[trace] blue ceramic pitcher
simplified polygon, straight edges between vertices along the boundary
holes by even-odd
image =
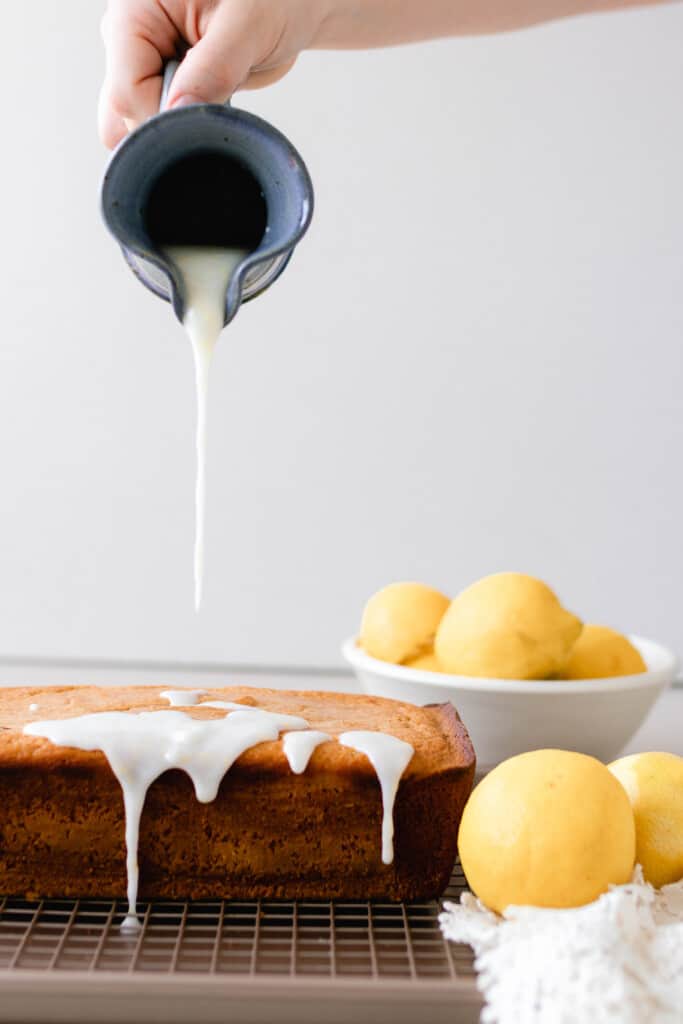
[[[297,151],[277,129],[257,116],[226,104],[199,104],[165,112],[166,99],[178,62],[173,60],[166,66],[160,111],[125,138],[113,153],[101,186],[101,208],[106,225],[121,246],[125,258],[138,279],[157,296],[171,302],[180,321],[184,311],[183,286],[176,267],[164,254],[165,244],[212,244],[250,249],[233,274],[226,293],[225,324],[233,318],[241,303],[261,294],[282,273],[309,224],[313,213],[313,188],[307,168]]]

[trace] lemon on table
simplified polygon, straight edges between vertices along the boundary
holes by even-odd
[[[624,788],[602,763],[584,754],[552,749],[534,751],[515,756],[497,766],[473,791],[463,813],[458,840],[461,863],[470,888],[487,907],[501,914],[509,904],[559,908],[580,906],[594,900],[612,885],[629,882],[635,862],[635,826],[633,812]]]
[[[438,591],[421,583],[409,582],[397,582],[387,586],[372,596],[366,604],[362,618],[359,641],[360,646],[373,657],[397,664],[413,659],[432,649],[433,642],[437,627],[449,604],[449,599]]]
[[[611,628],[587,623],[570,652],[567,660],[560,673],[561,677],[567,679],[581,679],[602,678],[643,673],[647,667],[640,653],[626,637]]]
[[[581,631],[582,623],[578,618],[563,608],[554,592],[542,581],[524,574],[507,572],[485,577],[461,592],[452,602],[440,622],[435,641],[435,652],[445,672],[472,676],[517,679],[544,679],[558,672]]]
[[[636,859],[642,866],[645,879],[656,887],[679,881],[683,876],[683,758],[670,753],[651,752],[627,756],[610,764],[609,768],[625,788],[634,810],[636,831]]]

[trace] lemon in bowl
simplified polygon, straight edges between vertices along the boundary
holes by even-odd
[[[615,630],[605,626],[586,623],[569,653],[559,674],[562,679],[593,679],[632,675],[647,671],[647,666],[641,653],[628,638]]]
[[[395,582],[381,589],[368,600],[362,616],[359,640],[359,645],[371,656],[387,662],[398,664],[431,654],[437,628],[449,605],[449,599],[436,589],[417,582]]]
[[[468,587],[455,597],[440,621],[434,643],[435,655],[445,671],[457,675],[519,679],[546,679],[560,670],[582,631],[582,621],[563,607],[553,590],[541,580],[523,573],[505,572],[485,577]]]

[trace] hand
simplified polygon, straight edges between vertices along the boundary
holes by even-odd
[[[112,147],[130,130],[158,110],[164,62],[190,47],[173,81],[168,104],[172,107],[198,102],[225,102],[237,88],[261,87],[279,79],[291,68],[301,50],[308,48],[370,48],[452,35],[469,35],[510,30],[561,17],[663,2],[657,0],[502,0],[110,0],[102,27],[107,57],[107,72],[100,99],[100,134],[105,144]]]
[[[109,147],[115,146],[125,134],[158,110],[164,62],[178,55],[186,45],[190,47],[174,79],[169,97],[169,108],[199,102],[225,102],[237,88],[258,88],[278,80],[292,67],[299,52],[312,44],[324,20],[327,7],[325,0],[146,0],[110,0],[102,25],[107,59],[107,70],[99,105],[99,128],[102,141]]]

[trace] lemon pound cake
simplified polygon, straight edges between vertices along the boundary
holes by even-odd
[[[454,862],[459,821],[472,784],[476,759],[467,732],[451,704],[420,707],[379,698],[320,692],[293,692],[237,687],[208,690],[164,690],[147,687],[7,688],[0,693],[0,893],[33,897],[128,896],[133,920],[138,894],[144,898],[279,897],[427,899],[444,891]]]

